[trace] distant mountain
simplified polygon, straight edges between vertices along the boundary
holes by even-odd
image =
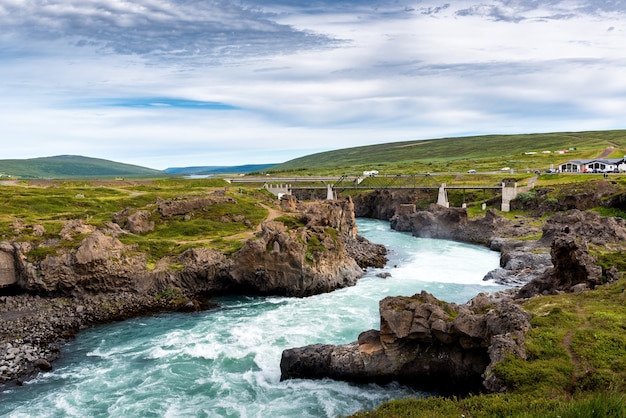
[[[57,156],[27,159],[12,159],[0,160],[0,174],[26,179],[59,178],[118,177],[137,177],[163,175],[162,171],[134,165],[127,164],[101,159],[70,155]]]
[[[169,174],[184,175],[198,175],[221,174],[229,174],[240,173],[244,174],[254,172],[266,170],[277,165],[275,164],[249,164],[251,165],[229,166],[206,166],[184,167],[174,167],[165,169],[164,172]]]

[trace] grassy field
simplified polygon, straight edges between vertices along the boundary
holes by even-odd
[[[29,257],[42,257],[48,254],[53,254],[58,247],[78,246],[79,239],[68,242],[59,241],[59,233],[67,220],[78,219],[89,225],[101,227],[112,220],[113,214],[127,208],[131,210],[147,210],[153,213],[152,220],[156,221],[154,231],[137,235],[128,234],[119,238],[127,244],[135,244],[138,251],[145,252],[151,262],[167,255],[176,255],[191,246],[205,246],[218,248],[228,254],[242,246],[242,240],[236,235],[253,231],[269,212],[260,204],[275,199],[261,190],[235,187],[230,187],[225,181],[217,179],[167,179],[162,180],[50,181],[22,181],[0,186],[0,237],[4,240],[10,239],[27,240],[36,245],[43,244],[42,249],[30,253]],[[224,203],[216,204],[197,212],[188,220],[184,216],[158,217],[155,203],[158,197],[165,200],[183,197],[203,196],[215,190],[226,190],[227,195],[235,200],[236,204]],[[34,236],[33,225],[44,226],[45,232],[42,236]],[[22,231],[16,234],[15,229],[16,219],[23,223]]]
[[[296,172],[303,174],[326,174],[331,175],[356,174],[369,170],[376,169],[382,174],[444,172],[464,172],[471,169],[479,171],[497,171],[507,166],[517,172],[532,171],[536,169],[544,170],[567,160],[593,158],[606,148],[613,147],[611,157],[622,158],[626,149],[626,131],[620,129],[614,131],[603,131],[514,135],[493,135],[425,140],[390,143],[336,150],[302,157],[277,165],[268,171],[273,173]],[[556,154],[560,150],[568,150],[567,154]]]

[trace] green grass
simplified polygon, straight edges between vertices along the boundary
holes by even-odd
[[[192,246],[203,246],[217,248],[229,254],[242,246],[238,239],[227,239],[230,236],[253,230],[267,215],[267,210],[259,205],[271,198],[263,191],[240,187],[229,189],[227,183],[219,179],[159,179],[127,182],[109,181],[46,181],[22,182],[17,185],[0,186],[0,233],[3,239],[14,239],[27,240],[36,245],[49,240],[59,241],[59,232],[67,220],[80,219],[91,226],[102,227],[112,220],[113,214],[127,208],[151,211],[156,230],[140,235],[127,235],[119,237],[125,244],[134,245],[136,251],[145,253],[150,263],[166,256],[176,256]],[[187,220],[182,216],[163,218],[158,215],[156,204],[157,198],[166,199],[203,196],[216,190],[224,190],[236,203],[218,203],[194,212]],[[79,236],[71,241],[37,247],[28,254],[29,259],[35,260],[56,254],[61,247],[73,248],[80,244]],[[22,220],[26,228],[18,235],[14,235],[13,226],[14,219]],[[34,237],[32,226],[36,224],[43,225],[46,232],[42,237]]]
[[[134,165],[120,163],[101,159],[78,156],[66,156],[61,156],[16,160],[0,160],[0,172],[12,177],[32,179],[37,178],[100,178],[162,176],[166,175],[162,171]]]
[[[565,398],[552,398],[515,394],[497,394],[473,396],[464,399],[433,397],[434,398],[398,400],[385,403],[379,408],[374,411],[366,411],[357,413],[351,416],[357,418],[448,418],[452,417],[483,418],[544,418],[548,417],[561,418],[626,418],[626,394],[611,392],[599,392],[587,394],[578,394],[571,399]]]
[[[626,147],[626,131],[622,130],[609,131],[571,132],[519,135],[491,135],[396,142],[336,150],[305,156],[278,165],[267,171],[276,173],[292,171],[341,174],[357,174],[367,170],[377,169],[381,174],[442,172],[463,172],[469,169],[480,171],[491,171],[509,167],[524,174],[528,169],[546,169],[555,164],[571,159],[593,158],[604,148],[612,146],[616,148],[613,154],[621,157]],[[544,154],[540,152],[546,150],[553,151],[570,148],[577,148],[564,155],[552,153]],[[532,151],[539,153],[530,155],[524,153]]]

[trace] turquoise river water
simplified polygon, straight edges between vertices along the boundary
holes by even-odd
[[[306,298],[266,297],[231,297],[218,299],[219,308],[199,313],[163,314],[95,327],[81,332],[74,341],[62,347],[63,357],[54,363],[54,369],[21,387],[0,394],[0,416],[21,417],[336,417],[375,407],[384,401],[396,398],[428,395],[397,385],[359,385],[329,380],[310,381],[300,380],[280,381],[280,360],[283,349],[317,343],[345,344],[356,340],[360,332],[379,327],[378,301],[388,295],[411,295],[425,290],[449,302],[464,303],[478,293],[498,290],[503,287],[482,281],[483,276],[499,264],[499,254],[485,248],[448,241],[417,238],[391,230],[387,222],[359,219],[359,234],[388,247],[390,261],[385,269],[370,269],[356,286]],[[392,276],[384,279],[376,275],[388,271]]]

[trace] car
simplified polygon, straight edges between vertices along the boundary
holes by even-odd
[[[467,171],[467,173],[472,174],[476,174],[477,172],[476,170],[472,169],[471,169]]]

